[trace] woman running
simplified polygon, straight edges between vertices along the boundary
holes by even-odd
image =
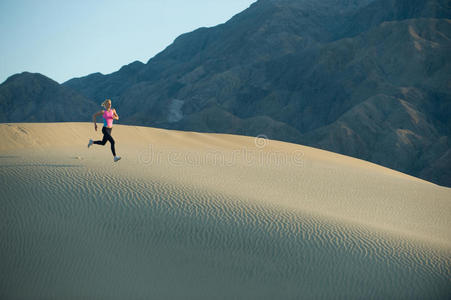
[[[102,129],[103,136],[102,140],[93,141],[92,139],[89,140],[88,149],[92,144],[105,145],[108,140],[111,145],[111,150],[114,157],[114,162],[116,162],[122,158],[116,155],[115,148],[115,142],[111,135],[112,127],[113,123],[113,119],[120,120],[114,108],[111,108],[111,99],[106,99],[101,105],[107,110],[102,110],[93,115],[94,128],[97,132],[97,127],[96,120],[97,116],[103,115],[104,121],[104,125]]]

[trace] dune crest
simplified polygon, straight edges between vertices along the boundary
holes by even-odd
[[[101,131],[95,132],[91,123],[0,123],[0,163],[3,206],[0,254],[11,259],[1,261],[0,295],[6,297],[27,297],[31,295],[50,297],[82,296],[106,299],[129,297],[178,297],[202,299],[235,297],[257,299],[311,297],[366,298],[395,297],[399,298],[424,297],[446,298],[450,291],[451,223],[451,190],[399,172],[357,159],[304,146],[252,137],[175,131],[135,126],[114,125],[112,133],[121,162],[113,163],[108,145],[87,147],[88,138],[101,139]]]

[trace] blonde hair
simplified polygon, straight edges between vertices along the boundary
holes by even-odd
[[[101,107],[102,105],[105,109],[106,107],[106,103],[110,102],[108,103],[110,103],[110,108],[111,106],[111,99],[106,99],[106,100],[102,102]]]

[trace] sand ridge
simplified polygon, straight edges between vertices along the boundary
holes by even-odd
[[[134,126],[115,125],[112,134],[116,140],[118,154],[124,157],[119,163],[113,164],[109,146],[86,148],[89,137],[101,138],[100,129],[96,134],[91,123],[10,123],[0,125],[0,173],[3,206],[0,254],[10,259],[1,261],[0,295],[20,298],[35,295],[51,298],[91,298],[96,299],[145,298],[224,299],[237,298],[241,299],[354,298],[446,298],[450,291],[451,223],[451,190],[368,162],[304,146],[241,136],[174,131]]]

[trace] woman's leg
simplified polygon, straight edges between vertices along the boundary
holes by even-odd
[[[111,135],[112,128],[106,128],[106,131],[107,139],[110,143],[111,145],[111,149],[113,156],[116,156],[115,147],[115,142]]]
[[[105,129],[107,128],[103,127],[102,130],[102,132],[104,135],[102,140],[98,140],[93,142],[94,144],[105,145],[108,139],[109,134],[107,133]]]
[[[116,156],[115,147],[115,142],[111,135],[110,134],[110,138],[109,140],[111,145],[111,149],[113,156]]]
[[[109,141],[111,145],[111,149],[113,156],[116,156],[115,147],[115,142],[111,135],[112,128],[103,127],[102,129],[102,133],[104,134],[103,138],[101,141],[99,140],[93,142],[94,144],[105,145],[107,141]]]

